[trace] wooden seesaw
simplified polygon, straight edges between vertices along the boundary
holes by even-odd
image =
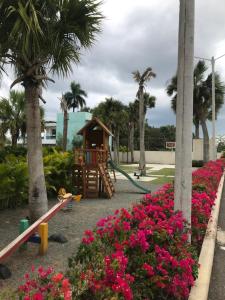
[[[65,194],[59,198],[59,202],[55,205],[46,213],[41,217],[34,223],[23,232],[14,240],[3,249],[0,252],[0,263],[2,262],[8,257],[17,249],[26,242],[28,241],[28,239],[38,231],[39,231],[40,237],[40,243],[39,252],[42,256],[43,255],[47,252],[48,246],[48,223],[47,223],[58,211],[64,207],[72,200],[80,201],[81,195],[75,196],[69,193],[68,193],[66,194]]]

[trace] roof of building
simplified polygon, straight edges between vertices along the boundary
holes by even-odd
[[[88,128],[92,129],[97,125],[101,127],[107,134],[113,136],[112,132],[97,118],[95,117],[93,117],[92,120],[88,121],[86,125],[77,132],[78,133],[76,134],[83,135],[84,130],[88,129]]]

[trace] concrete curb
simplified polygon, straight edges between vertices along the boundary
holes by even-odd
[[[225,173],[223,173],[218,187],[216,199],[215,201],[215,205],[212,210],[212,214],[210,219],[208,223],[207,229],[199,258],[199,262],[200,266],[199,271],[199,275],[195,282],[195,283],[191,290],[188,300],[208,300],[208,294],[210,282],[211,274],[213,263],[215,244],[217,232],[217,226],[220,207],[220,203],[222,194],[225,175]]]

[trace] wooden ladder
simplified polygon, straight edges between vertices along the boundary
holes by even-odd
[[[89,166],[85,166],[85,175],[84,179],[85,185],[85,193],[87,198],[98,198],[99,194],[98,189],[98,169],[97,165],[96,167]]]
[[[115,192],[115,189],[111,179],[110,175],[108,171],[107,166],[105,163],[100,163],[98,164],[100,176],[102,180],[103,185],[105,189],[107,195],[110,199],[112,197],[114,192]]]

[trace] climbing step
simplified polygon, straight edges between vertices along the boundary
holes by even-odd
[[[107,195],[110,199],[113,195],[114,189],[114,187],[113,185],[107,169],[105,164],[101,163],[98,164],[99,170],[99,171],[103,184],[104,187]]]
[[[115,189],[111,179],[110,175],[108,171],[108,167],[107,169],[106,165],[103,165],[104,171],[108,180],[108,182],[113,192],[115,192]]]

